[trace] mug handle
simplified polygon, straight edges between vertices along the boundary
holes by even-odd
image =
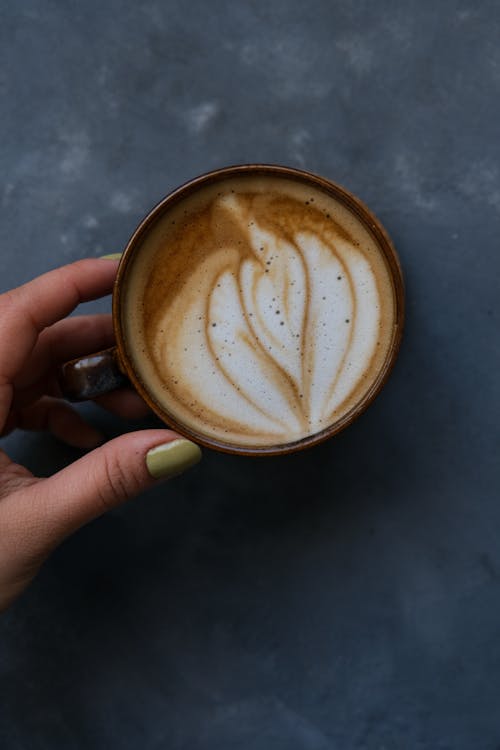
[[[70,401],[77,402],[95,398],[116,389],[131,384],[121,367],[117,348],[116,346],[90,355],[72,360],[64,364],[60,370],[58,380],[61,391],[63,397]]]

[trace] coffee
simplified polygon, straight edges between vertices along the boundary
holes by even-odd
[[[331,427],[359,403],[375,385],[393,344],[396,315],[394,288],[387,258],[367,225],[346,202],[307,180],[282,175],[250,173],[215,180],[170,203],[144,235],[128,265],[121,319],[126,349],[134,370],[162,411],[196,435],[219,443],[259,448],[294,443]]]

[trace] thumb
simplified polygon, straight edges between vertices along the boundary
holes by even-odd
[[[173,478],[201,460],[201,451],[197,445],[169,430],[149,430],[125,434],[96,449],[48,479],[41,480],[27,491],[36,493],[36,500],[28,503],[33,520],[37,520],[36,543],[40,551],[48,552],[72,532],[108,510],[117,506],[161,480]]]

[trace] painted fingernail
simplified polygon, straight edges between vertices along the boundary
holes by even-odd
[[[149,451],[146,456],[146,462],[147,468],[151,476],[156,479],[165,479],[174,477],[182,473],[200,461],[202,455],[199,447],[194,443],[185,439],[177,439],[161,445],[157,446]]]
[[[121,259],[122,253],[114,253],[110,254],[107,254],[99,257],[99,259],[113,260],[117,260]]]

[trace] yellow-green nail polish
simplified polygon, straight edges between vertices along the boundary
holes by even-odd
[[[161,445],[157,446],[149,451],[146,456],[146,462],[147,468],[151,476],[156,479],[165,479],[174,477],[182,473],[189,468],[199,462],[202,454],[200,448],[194,443],[185,439],[177,439]]]
[[[110,253],[112,254],[107,254],[99,257],[99,259],[114,260],[118,260],[122,257],[122,253]]]

